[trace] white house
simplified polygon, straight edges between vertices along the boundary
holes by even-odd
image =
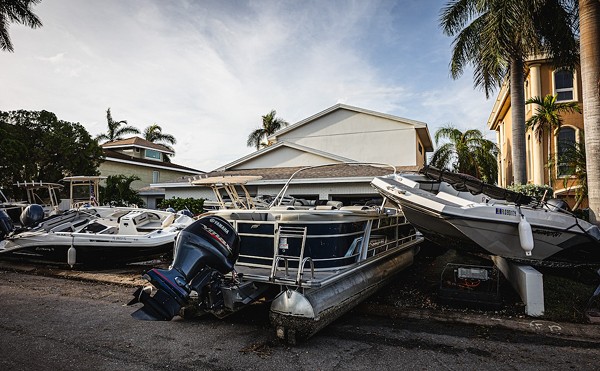
[[[276,194],[291,174],[301,167],[325,164],[362,163],[382,163],[396,166],[404,170],[416,170],[426,163],[426,153],[433,151],[432,141],[426,123],[342,104],[338,104],[285,128],[268,138],[269,146],[227,164],[203,176],[240,175],[261,175],[262,179],[247,184],[251,194]],[[377,193],[368,185],[373,177],[392,172],[391,168],[335,166],[312,171],[303,175],[290,189],[291,195],[301,198],[325,200],[341,200],[345,203],[377,197]],[[174,197],[189,197],[215,199],[209,189],[196,187],[187,182],[156,183],[151,186],[165,188],[165,200]]]

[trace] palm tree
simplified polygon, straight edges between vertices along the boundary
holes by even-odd
[[[571,24],[572,14],[563,7],[563,0],[452,0],[441,10],[440,25],[447,36],[456,36],[453,42],[453,53],[450,65],[451,76],[455,79],[460,77],[468,64],[474,66],[474,85],[484,90],[487,98],[507,78],[509,79],[512,116],[512,154],[514,182],[518,184],[526,184],[525,121],[524,70],[525,59],[533,55],[547,55],[552,58],[557,66],[573,66],[576,61],[577,44]]]
[[[262,127],[255,130],[248,136],[247,145],[250,147],[256,147],[257,151],[262,146],[268,146],[268,143],[263,143],[262,140],[266,138],[282,128],[289,124],[284,120],[276,117],[276,110],[272,110],[267,114],[262,117]]]
[[[580,50],[581,56],[580,60],[582,80],[583,106],[583,113],[585,136],[585,146],[587,150],[587,183],[589,191],[590,220],[594,223],[600,222],[600,102],[600,2],[596,0],[579,0]]]
[[[32,6],[41,2],[41,0],[2,0],[0,3],[0,47],[3,51],[14,52],[14,48],[9,35],[8,30],[9,23],[13,22],[23,24],[32,28],[42,27],[42,21],[35,15],[31,9]]]
[[[548,140],[547,144],[548,150],[548,162],[551,158],[551,146],[552,138],[557,135],[563,123],[561,114],[568,113],[581,112],[580,108],[577,102],[564,102],[560,103],[556,102],[557,95],[548,94],[543,99],[539,97],[533,97],[527,100],[525,104],[536,104],[536,113],[526,121],[526,129],[532,129],[537,140],[541,143],[543,139],[544,130],[547,134]],[[551,184],[551,166],[548,167],[549,175],[549,180]]]
[[[165,147],[174,152],[172,145],[176,144],[176,139],[173,135],[164,133],[163,134],[161,126],[156,124],[152,124],[144,129],[144,133],[143,134],[145,139],[151,142],[160,144]],[[165,162],[170,162],[169,155],[165,154],[164,159]]]
[[[97,141],[103,141],[110,142],[118,140],[123,139],[122,136],[128,134],[138,134],[141,132],[136,128],[128,125],[126,120],[117,121],[113,120],[110,110],[108,107],[107,112],[107,120],[108,132],[98,135],[96,138]]]
[[[462,132],[451,125],[447,125],[438,129],[434,136],[437,147],[441,138],[450,140],[439,147],[432,156],[431,163],[435,167],[448,169],[453,171],[472,175],[488,183],[493,183],[497,182],[498,168],[497,156],[499,151],[495,143],[484,138],[482,133],[479,130],[473,129]]]

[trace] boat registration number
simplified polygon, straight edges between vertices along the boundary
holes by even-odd
[[[496,214],[499,215],[516,216],[516,210],[506,209],[500,208],[496,208],[495,211]]]

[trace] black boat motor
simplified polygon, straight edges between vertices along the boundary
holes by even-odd
[[[7,213],[3,210],[0,210],[0,240],[7,236],[9,234],[15,229],[11,219]]]
[[[22,226],[27,227],[33,227],[43,220],[45,216],[42,206],[35,204],[31,204],[26,207],[21,214],[20,219]]]
[[[233,271],[236,262],[239,254],[239,236],[233,227],[223,218],[216,216],[206,216],[193,223],[180,232],[176,242],[174,260],[169,269],[150,269],[144,276],[156,289],[140,287],[134,294],[135,298],[128,305],[140,302],[145,305],[132,314],[134,318],[144,320],[170,320],[176,315],[180,314],[182,308],[189,304],[192,296],[199,301],[199,308],[208,311],[213,311],[223,307],[223,299],[221,288],[224,284],[225,275]]]

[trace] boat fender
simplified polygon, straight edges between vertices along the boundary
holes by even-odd
[[[68,249],[67,256],[67,261],[68,265],[72,268],[75,265],[76,261],[76,250],[74,246],[72,246]]]
[[[522,214],[521,219],[518,226],[519,235],[521,247],[525,252],[525,256],[532,256],[532,251],[534,247],[534,242],[532,233],[532,229],[530,224]]]

